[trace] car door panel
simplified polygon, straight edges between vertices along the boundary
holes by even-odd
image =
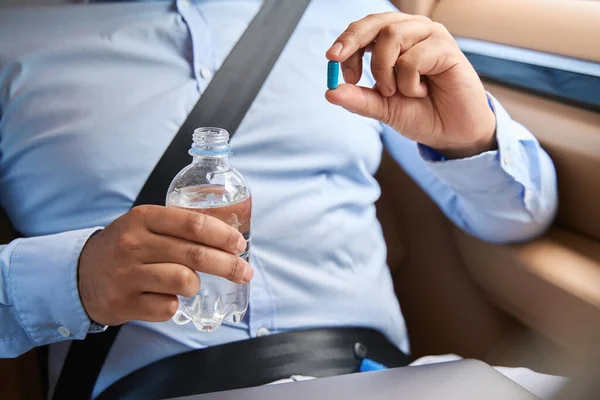
[[[451,225],[428,197],[385,156],[378,176],[383,193],[378,205],[380,210],[392,209],[379,214],[392,256],[396,246],[403,247],[402,260],[390,256],[388,261],[396,279],[397,294],[401,301],[415,355],[451,352],[470,355],[504,365],[520,365],[551,373],[567,373],[570,366],[581,360],[595,343],[600,327],[600,209],[600,186],[593,177],[600,169],[600,115],[597,109],[577,105],[555,96],[543,95],[538,91],[487,79],[484,83],[487,90],[500,100],[513,117],[531,130],[553,159],[557,170],[560,205],[555,225],[541,238],[519,245],[492,245],[469,236]],[[458,39],[469,38],[570,57],[575,61],[600,63],[600,2],[571,0],[555,1],[530,0],[439,0],[431,8],[430,18],[445,24]],[[399,0],[398,6],[415,7],[415,2]],[[473,339],[474,332],[480,332],[486,339]],[[391,237],[404,239],[403,243],[397,245]],[[566,64],[553,66],[566,69]],[[395,236],[386,235],[395,230]]]
[[[596,1],[572,0],[442,0],[437,2],[431,14],[431,18],[445,25],[455,36],[472,38],[511,45],[517,47],[541,51],[591,61],[600,62],[600,46],[598,42],[598,22],[600,18],[600,7]]]

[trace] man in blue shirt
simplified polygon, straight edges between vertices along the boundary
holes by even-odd
[[[36,346],[50,344],[50,379],[55,382],[70,340],[80,340],[93,331],[93,324],[125,324],[105,362],[94,395],[128,373],[161,358],[193,349],[310,327],[366,326],[382,332],[403,351],[409,351],[406,330],[385,261],[385,245],[374,209],[380,191],[374,178],[384,146],[457,225],[471,234],[492,242],[523,241],[540,234],[550,223],[557,207],[556,178],[552,162],[529,131],[510,117],[498,102],[486,93],[477,75],[445,28],[424,18],[398,14],[386,0],[313,0],[231,143],[236,151],[231,163],[245,175],[253,192],[253,253],[249,265],[235,256],[241,235],[219,221],[174,209],[143,207],[128,211],[143,183],[214,74],[259,7],[259,0],[176,1],[138,2],[2,11],[0,21],[0,42],[0,199],[16,228],[26,236],[0,248],[0,357],[15,357]],[[201,284],[193,270],[208,272],[242,283],[252,279],[249,314],[239,325],[225,325],[213,334],[198,332],[192,325],[178,326],[169,320],[177,308],[177,295],[192,295]],[[342,62],[345,84],[323,96],[327,58]]]

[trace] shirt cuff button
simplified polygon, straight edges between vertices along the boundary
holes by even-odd
[[[58,329],[59,334],[64,337],[68,337],[71,336],[71,333],[69,329],[64,326],[60,326]]]
[[[270,333],[269,329],[263,327],[259,329],[258,328],[257,335],[259,337],[266,336],[270,334]]]
[[[212,78],[212,72],[207,68],[201,68],[200,71],[200,76],[205,79],[209,79]]]

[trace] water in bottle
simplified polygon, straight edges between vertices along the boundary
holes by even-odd
[[[193,143],[189,153],[193,158],[193,162],[178,173],[171,183],[167,196],[167,206],[186,209],[215,217],[234,227],[242,233],[246,240],[246,250],[239,256],[248,262],[250,253],[250,231],[252,200],[249,188],[241,174],[229,165],[231,150],[228,131],[218,128],[197,128],[193,135]],[[192,322],[199,331],[211,332],[218,328],[224,321],[237,323],[241,321],[247,309],[249,300],[249,284],[236,284],[224,278],[199,272],[201,283],[199,291],[194,297],[179,296],[179,308],[173,318],[174,322],[180,325]]]

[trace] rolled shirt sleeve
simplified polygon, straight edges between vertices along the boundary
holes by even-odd
[[[542,233],[553,220],[557,207],[556,173],[552,161],[533,135],[524,126],[513,120],[499,102],[490,95],[490,103],[496,115],[497,122],[496,137],[499,149],[463,159],[445,160],[435,150],[419,144],[410,144],[396,132],[389,132],[391,128],[384,130],[384,140],[390,153],[432,198],[452,221],[468,233],[490,242],[516,242],[530,239]]]

